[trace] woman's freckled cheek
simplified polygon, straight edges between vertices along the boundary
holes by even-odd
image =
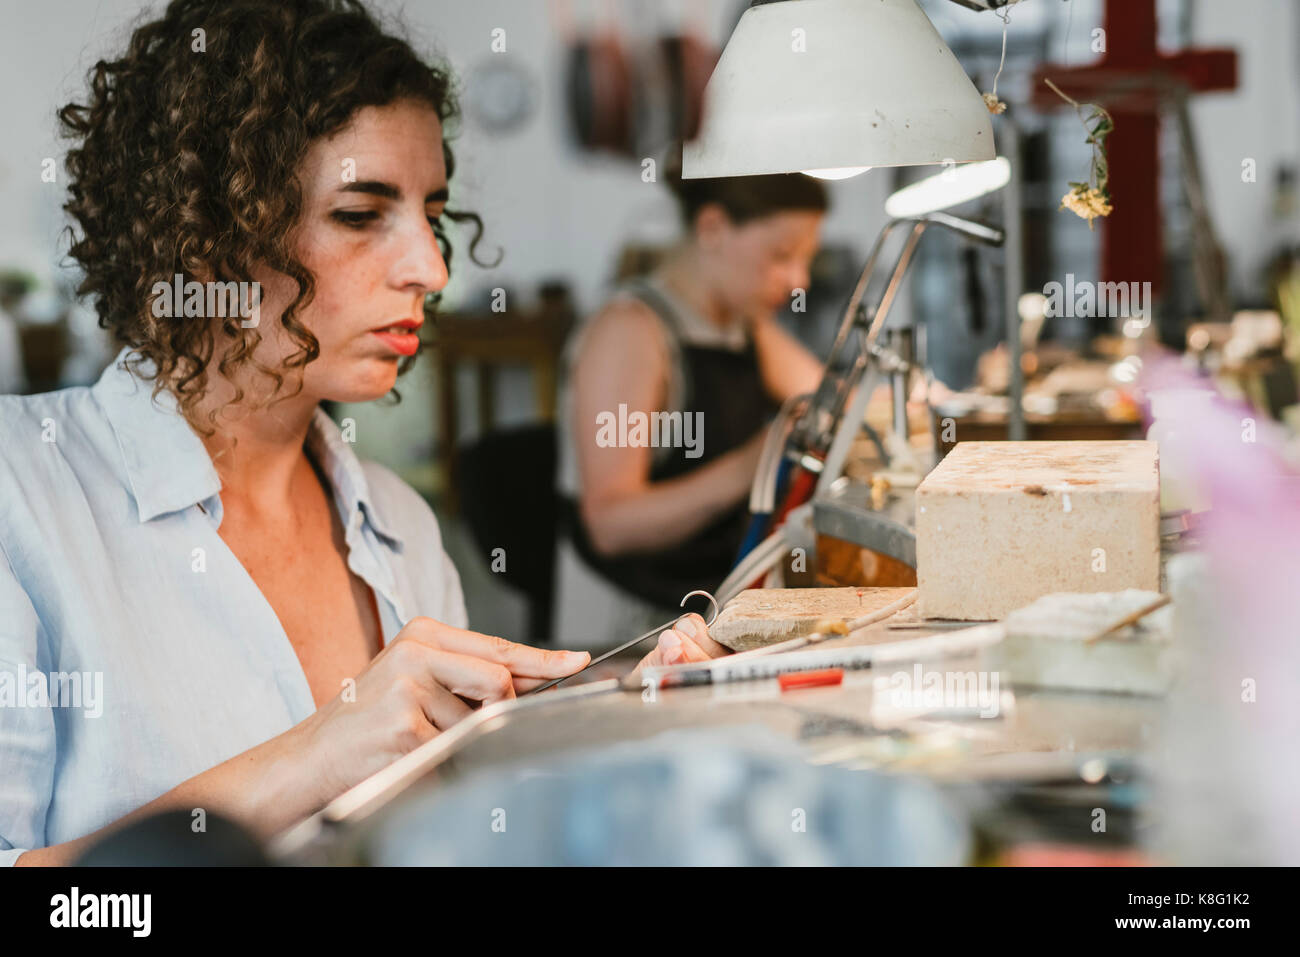
[[[337,336],[346,337],[363,331],[370,326],[365,318],[368,310],[367,305],[371,297],[365,284],[351,277],[339,277],[326,282],[318,282],[317,297],[313,310],[321,323],[327,324]]]
[[[303,261],[316,277],[316,293],[311,309],[316,321],[331,325],[343,335],[357,331],[341,329],[338,325],[348,316],[360,317],[365,315],[373,284],[368,277],[374,266],[366,252],[364,238],[340,236],[336,238],[319,237],[316,242],[305,243],[302,252]]]

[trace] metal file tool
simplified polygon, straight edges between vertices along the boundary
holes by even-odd
[[[587,666],[573,674],[552,680],[525,693],[519,697],[544,691],[580,674],[600,663],[635,646],[642,641],[655,636],[666,630],[673,628],[686,615],[684,614],[653,628],[639,636],[608,650],[592,660]],[[684,607],[689,598],[701,596],[707,599],[712,607],[711,617],[706,621],[706,627],[712,625],[719,613],[718,603],[712,594],[704,590],[696,590],[690,592],[681,599],[680,606]]]

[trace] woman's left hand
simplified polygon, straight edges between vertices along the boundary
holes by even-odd
[[[730,654],[731,650],[716,642],[709,636],[707,626],[700,615],[692,613],[679,620],[674,627],[661,633],[657,645],[638,665],[637,672],[648,666],[654,667],[704,661]]]

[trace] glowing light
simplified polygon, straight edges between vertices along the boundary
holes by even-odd
[[[893,218],[909,218],[937,211],[975,199],[1005,186],[1010,179],[1010,164],[1006,158],[999,157],[991,161],[965,164],[953,167],[899,190],[889,197],[885,204],[885,212]]]
[[[861,174],[871,169],[871,166],[855,166],[851,167],[842,167],[818,169],[809,169],[801,171],[806,175],[825,180],[838,180],[847,179]]]

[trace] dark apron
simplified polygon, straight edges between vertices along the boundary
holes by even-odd
[[[660,482],[690,473],[745,443],[769,422],[777,407],[763,388],[753,341],[748,337],[743,352],[689,345],[681,341],[681,323],[671,304],[652,287],[638,283],[630,290],[660,316],[676,340],[682,359],[684,378],[684,415],[703,413],[703,450],[699,458],[686,458],[684,449],[675,449],[651,467],[650,482]],[[716,590],[731,569],[749,521],[748,495],[681,544],[657,552],[628,554],[612,557],[599,554],[592,546],[576,502],[570,499],[562,503],[563,528],[585,563],[604,578],[634,596],[666,608],[677,608],[684,594],[697,589]]]

